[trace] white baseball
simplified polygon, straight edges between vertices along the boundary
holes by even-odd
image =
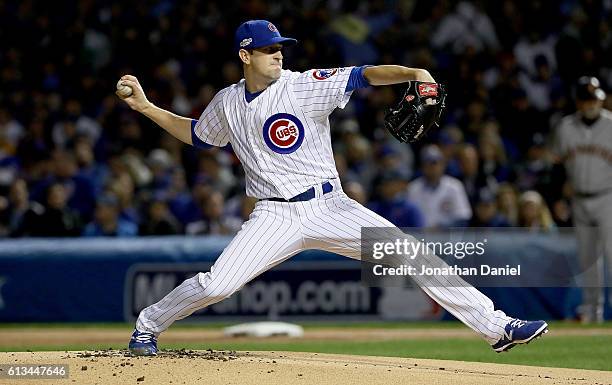
[[[122,80],[119,80],[116,85],[117,91],[119,95],[120,96],[124,98],[128,97],[132,95],[133,91],[131,87],[123,84]]]

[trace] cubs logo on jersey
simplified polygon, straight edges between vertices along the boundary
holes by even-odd
[[[317,80],[324,80],[329,78],[335,74],[336,74],[337,70],[338,69],[319,69],[313,71],[313,77]]]
[[[270,149],[277,153],[284,154],[288,154],[296,151],[301,145],[304,139],[304,128],[302,123],[296,116],[286,113],[279,113],[269,117],[263,125],[263,137],[266,144]]]

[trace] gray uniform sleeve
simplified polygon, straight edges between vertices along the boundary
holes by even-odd
[[[565,156],[565,152],[567,151],[565,144],[564,145],[565,139],[565,132],[567,128],[567,118],[561,120],[558,125],[554,129],[552,135],[552,139],[550,143],[550,149],[552,153],[556,156],[561,159]]]

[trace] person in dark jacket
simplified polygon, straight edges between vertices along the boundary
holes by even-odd
[[[64,237],[79,236],[82,230],[82,224],[80,216],[77,211],[72,209],[67,205],[68,199],[68,195],[63,184],[57,182],[49,185],[47,189],[46,199],[44,212],[38,219],[38,223],[36,227],[36,231],[32,236],[55,237]]]

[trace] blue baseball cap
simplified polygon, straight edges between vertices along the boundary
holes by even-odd
[[[275,25],[268,21],[264,20],[251,20],[246,22],[245,22],[238,27],[235,34],[235,47],[236,51],[243,49],[253,49],[275,44],[281,44],[285,46],[296,45],[297,39],[282,37]]]

